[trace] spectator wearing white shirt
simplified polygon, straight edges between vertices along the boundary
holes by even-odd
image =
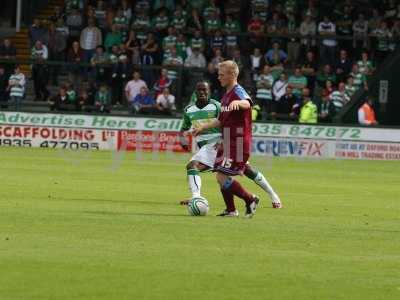
[[[304,18],[303,22],[301,22],[299,32],[300,30],[300,35],[304,36],[304,37],[316,35],[317,29],[317,27],[315,21],[313,21],[311,16],[307,14]],[[316,45],[315,39],[306,38],[302,38],[304,39],[301,39],[301,43],[302,53],[305,53],[310,50],[310,48],[315,46],[315,43]]]
[[[85,62],[89,62],[91,58],[94,54],[97,46],[102,45],[102,34],[99,28],[95,26],[95,21],[92,17],[88,21],[88,26],[82,30],[80,37],[80,45],[84,52],[84,60]]]
[[[20,110],[21,104],[25,91],[25,82],[26,84],[25,76],[20,70],[20,69],[19,65],[15,66],[14,74],[11,75],[8,82],[8,89],[10,93],[10,96],[11,102],[15,104],[15,108],[18,112]]]
[[[126,98],[128,103],[132,103],[137,95],[139,94],[142,87],[146,87],[147,89],[147,85],[146,82],[141,79],[140,78],[140,73],[136,71],[133,74],[133,79],[131,80],[126,84],[125,91]]]
[[[281,73],[280,77],[274,84],[272,88],[272,93],[275,101],[278,102],[279,102],[280,98],[285,95],[286,91],[286,88],[288,85],[287,75],[285,73]]]
[[[49,92],[46,87],[48,82],[48,74],[49,74],[47,65],[42,63],[47,60],[49,55],[47,47],[39,40],[34,44],[36,45],[32,49],[31,53],[31,57],[35,62],[32,67],[32,75],[34,86],[35,93],[36,97],[35,96],[35,101],[47,100],[48,96],[49,96]]]
[[[200,51],[200,48],[198,47],[193,47],[192,50],[192,52],[189,57],[185,60],[185,64],[183,64],[187,67],[192,67],[205,68],[206,66],[206,60],[204,56]]]
[[[163,114],[170,115],[176,110],[175,103],[175,96],[171,94],[169,88],[164,88],[162,93],[156,98],[157,108],[160,114]]]
[[[324,16],[323,21],[319,23],[318,27],[318,31],[319,35],[324,36],[326,36],[327,38],[323,39],[322,41],[320,55],[322,65],[323,64],[328,64],[333,65],[335,60],[336,54],[337,40],[328,37],[336,34],[336,25],[332,22],[330,20],[328,16]]]

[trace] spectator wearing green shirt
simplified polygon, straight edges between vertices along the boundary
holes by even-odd
[[[179,33],[176,41],[176,45],[177,55],[181,57],[184,61],[187,57],[187,45],[185,36],[183,33]]]
[[[105,113],[109,113],[110,111],[111,101],[111,97],[109,89],[107,85],[103,83],[100,87],[95,96],[95,106],[97,111],[100,112]]]
[[[217,6],[216,4],[216,0],[210,0],[209,3],[209,5],[204,9],[203,14],[204,19],[206,20],[212,16],[215,12],[217,15],[218,16],[220,16],[220,10]]]
[[[201,31],[200,30],[196,30],[194,33],[194,36],[190,39],[189,46],[191,50],[194,48],[200,48],[200,50],[203,54],[204,53],[205,47],[205,41],[201,35]]]
[[[231,15],[226,15],[226,20],[223,26],[223,32],[225,35],[225,43],[228,56],[231,56],[233,49],[238,46],[238,39],[237,35],[240,31],[240,26],[238,22],[239,21],[234,20]]]
[[[121,32],[116,28],[118,28],[117,25],[113,24],[111,28],[111,32],[107,33],[104,43],[104,45],[106,49],[107,52],[111,51],[112,46],[117,45],[117,46],[121,44],[122,42],[122,36]]]
[[[369,60],[369,56],[368,51],[362,51],[361,56],[361,61],[360,59],[357,63],[359,68],[359,71],[365,75],[368,79],[368,76],[372,75],[374,68],[373,64],[371,60]]]
[[[289,77],[288,83],[293,89],[293,94],[298,97],[301,97],[302,95],[302,91],[307,85],[307,79],[302,73],[302,71],[300,67],[296,67],[296,68],[293,75]]]
[[[133,29],[137,32],[137,37],[140,41],[142,44],[147,38],[147,32],[150,28],[151,27],[151,23],[148,15],[142,10],[140,11],[139,11],[136,18],[132,24],[131,27]]]
[[[107,78],[107,74],[106,70],[105,65],[109,63],[109,58],[108,54],[104,51],[104,47],[102,46],[98,46],[95,53],[91,59],[90,61],[91,63],[92,68],[91,75],[97,82],[101,82],[106,80]]]
[[[357,90],[357,89],[354,85],[354,78],[351,76],[350,75],[347,79],[345,87],[345,92],[348,97],[351,98]]]
[[[205,30],[207,34],[214,34],[216,30],[221,29],[221,22],[217,12],[213,11],[210,16],[205,22]]]
[[[167,30],[169,25],[169,16],[168,18],[166,9],[161,9],[158,14],[154,17],[152,22],[152,26],[156,33],[158,37],[159,37],[163,36],[167,34]]]
[[[164,60],[168,58],[170,54],[171,50],[171,49],[176,48],[177,44],[177,39],[176,32],[174,27],[170,26],[169,28],[168,26],[168,34],[167,36],[163,38],[162,44],[162,48],[164,52],[163,58]]]
[[[310,96],[310,92],[308,88],[304,88],[302,91],[303,97],[303,104],[300,110],[299,123],[317,123],[318,119],[318,111],[317,107],[311,100]]]
[[[319,87],[321,88],[325,88],[326,84],[326,81],[330,81],[335,85],[337,80],[336,77],[336,76],[332,71],[331,65],[327,64],[323,67],[322,73],[318,74],[316,79]]]
[[[124,15],[124,11],[120,8],[120,10],[119,8],[116,15],[113,19],[113,25],[115,25],[117,30],[121,32],[123,42],[126,42],[128,38],[129,22],[128,18]]]
[[[365,89],[363,90],[368,90],[368,87],[366,78],[365,74],[361,73],[360,71],[357,63],[354,63],[352,67],[352,72],[349,74],[352,78],[353,76],[354,84],[354,85],[357,90],[363,88]]]
[[[171,26],[172,26],[177,30],[181,31],[182,30],[186,27],[186,21],[185,17],[184,17],[181,9],[177,9],[176,11],[175,9],[174,15],[171,21]]]
[[[192,34],[193,34],[197,31],[201,31],[203,28],[202,21],[201,23],[200,15],[197,9],[192,9],[191,14],[187,21],[187,30]]]
[[[168,78],[170,78],[173,82],[177,79],[178,75],[176,68],[168,68],[169,67],[175,67],[182,66],[184,62],[182,58],[179,56],[177,54],[176,48],[172,48],[170,53],[169,57],[164,60],[163,65],[167,66],[168,73]]]

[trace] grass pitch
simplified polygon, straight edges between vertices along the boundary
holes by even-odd
[[[120,154],[108,152],[66,152],[58,150],[0,148],[0,299],[282,299],[400,299],[400,162],[324,161],[254,158],[251,163],[262,170],[281,196],[285,208],[274,211],[260,189],[245,178],[240,181],[265,199],[253,220],[217,218],[213,216],[224,208],[212,173],[203,175],[203,190],[210,203],[211,211],[208,217],[188,217],[185,208],[176,205],[178,201],[188,196],[184,166],[187,156]],[[236,200],[237,205],[243,216],[243,204]]]

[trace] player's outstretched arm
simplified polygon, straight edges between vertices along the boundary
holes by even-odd
[[[198,127],[193,129],[192,134],[195,136],[199,135],[202,132],[208,129],[221,127],[221,122],[218,120],[216,119],[208,123],[201,125]]]
[[[238,100],[234,100],[229,104],[228,109],[232,111],[235,110],[245,110],[250,109],[251,105],[249,101]]]

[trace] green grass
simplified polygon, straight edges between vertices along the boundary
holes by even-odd
[[[265,173],[282,198],[285,208],[281,210],[273,210],[265,196],[262,207],[253,219],[221,219],[213,216],[224,208],[212,173],[203,175],[203,190],[212,207],[208,217],[188,217],[185,209],[176,203],[188,195],[184,166],[187,156],[174,157],[145,155],[138,157],[131,153],[120,156],[108,152],[74,153],[53,150],[0,148],[0,299],[252,299],[400,299],[400,162],[324,161],[254,158],[251,162]],[[257,186],[243,178],[242,182],[251,190],[262,194]],[[243,214],[243,204],[237,200],[237,204]]]

